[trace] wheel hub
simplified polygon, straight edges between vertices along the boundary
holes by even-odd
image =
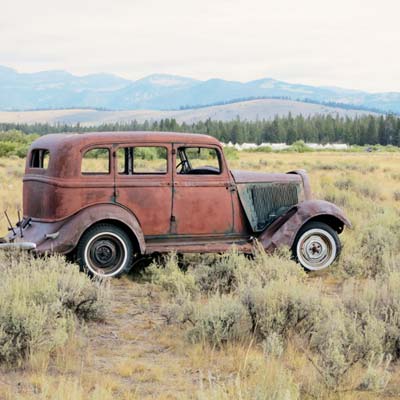
[[[91,250],[92,256],[98,267],[102,268],[107,267],[113,265],[118,261],[119,255],[119,250],[114,242],[110,240],[102,239],[104,240],[99,240],[94,243]]]
[[[300,238],[297,245],[297,255],[298,259],[302,265],[311,270],[317,270],[325,268],[331,264],[334,260],[336,255],[336,246],[333,239],[329,233],[321,229],[311,229],[313,230],[306,231]]]
[[[325,243],[319,238],[311,237],[306,241],[305,246],[305,251],[307,256],[311,259],[319,259],[325,257],[327,253],[327,247]]]

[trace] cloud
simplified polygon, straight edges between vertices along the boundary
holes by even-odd
[[[202,79],[216,77],[246,81],[267,76],[310,84],[343,86],[377,91],[390,90],[400,91],[400,56],[397,49],[400,39],[397,17],[400,11],[400,2],[393,0],[372,1],[338,0],[331,2],[316,0],[293,1],[289,0],[272,1],[268,0],[201,0],[117,0],[113,1],[95,0],[59,2],[52,0],[20,0],[3,5],[0,17],[0,64],[12,66],[20,71],[51,69],[65,69],[75,73],[112,72],[131,79],[136,79],[154,72],[175,73]]]

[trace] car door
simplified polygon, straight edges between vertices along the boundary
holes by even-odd
[[[217,146],[210,146],[186,144],[173,144],[173,204],[171,222],[171,232],[180,235],[194,235],[219,236],[233,233],[233,214],[231,184],[229,173],[225,166],[221,151]],[[186,157],[182,152],[183,149],[188,160],[181,160]],[[195,156],[198,151],[198,157]]]
[[[116,160],[115,173],[115,183],[116,201],[134,213],[138,220],[145,236],[160,236],[167,235],[170,231],[172,200],[171,144],[134,143],[136,144],[121,144],[116,147],[114,152]]]

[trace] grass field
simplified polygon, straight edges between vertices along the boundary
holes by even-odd
[[[112,281],[103,322],[77,322],[62,344],[33,353],[18,367],[6,365],[0,368],[0,399],[224,399],[372,399],[400,399],[400,153],[259,153],[243,152],[229,161],[231,168],[275,172],[283,172],[301,168],[308,171],[315,197],[332,201],[344,209],[355,227],[341,236],[344,246],[341,258],[330,270],[306,275],[283,255],[272,257],[258,256],[252,262],[234,253],[221,257],[186,257],[187,272],[180,270],[174,257],[170,257],[164,268],[153,264],[146,274],[129,276]],[[17,209],[21,207],[23,160],[2,158],[0,162],[0,210],[7,209],[15,223]],[[246,305],[254,304],[258,320],[251,330]],[[4,217],[0,220],[1,233],[6,233],[7,224]],[[27,268],[26,279],[31,275]]]

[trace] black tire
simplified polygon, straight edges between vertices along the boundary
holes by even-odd
[[[341,250],[341,243],[337,232],[330,226],[324,223],[316,221],[311,221],[302,227],[296,236],[292,249],[293,256],[298,263],[302,265],[304,269],[311,271],[317,271],[327,268],[339,257]]]
[[[107,223],[101,223],[93,226],[84,233],[79,242],[77,248],[77,260],[82,269],[91,275],[103,277],[117,277],[130,270],[135,256],[134,248],[131,240],[126,232],[117,226]]]

